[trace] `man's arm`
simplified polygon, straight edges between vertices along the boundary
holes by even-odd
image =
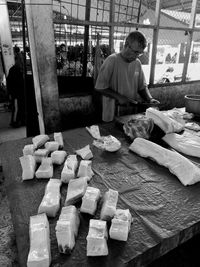
[[[105,89],[100,89],[102,90],[95,89],[97,92],[105,96],[110,97],[114,99],[118,102],[119,105],[128,105],[129,103],[129,102],[128,98],[120,94],[109,88]]]
[[[147,87],[144,88],[146,89],[141,90],[138,92],[141,97],[147,102],[153,104],[159,104],[160,102],[152,97]]]

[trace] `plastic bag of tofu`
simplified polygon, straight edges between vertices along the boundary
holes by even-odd
[[[107,135],[109,136],[102,136],[100,139],[96,140],[93,141],[93,145],[98,148],[103,150],[111,152],[115,152],[119,150],[121,147],[121,142],[115,137],[111,135]]]

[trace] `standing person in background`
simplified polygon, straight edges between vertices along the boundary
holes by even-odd
[[[15,46],[14,48],[15,64],[10,68],[9,73],[7,79],[7,88],[9,96],[11,103],[11,118],[10,125],[13,127],[19,127],[25,124],[25,120],[24,99],[24,92],[23,71],[23,59],[19,47]]]
[[[64,67],[67,63],[68,61],[67,56],[66,45],[65,44],[61,44],[60,47],[60,59],[62,67]]]
[[[69,62],[68,59],[68,53],[66,49],[66,45],[64,43],[60,45],[60,49],[59,54],[60,60],[59,58],[60,62],[60,72],[61,70],[60,74],[63,75],[68,75]]]
[[[153,104],[157,104],[160,102],[154,99],[151,95],[147,87],[141,63],[138,57],[143,54],[144,48],[145,50],[147,44],[145,36],[141,32],[137,31],[132,31],[127,37],[125,41],[125,45],[120,53],[115,53],[107,57],[104,62],[100,69],[97,79],[95,87],[96,90],[103,95],[103,114],[102,119],[107,122],[113,120],[116,113],[115,109],[116,107],[116,102],[118,105],[118,115],[127,115],[133,113],[133,107],[130,106],[130,99],[133,100],[138,101],[138,94],[146,102]]]

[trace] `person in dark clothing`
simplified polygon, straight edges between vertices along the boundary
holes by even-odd
[[[19,49],[14,49],[15,55],[15,64],[10,68],[9,73],[7,79],[7,89],[11,104],[11,118],[10,125],[13,127],[18,127],[24,125],[25,121],[24,102],[24,92],[23,88],[24,84],[23,79],[23,62],[21,52],[17,50]]]

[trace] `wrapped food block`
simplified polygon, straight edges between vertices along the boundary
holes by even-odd
[[[115,219],[119,219],[124,221],[128,221],[129,223],[129,229],[130,227],[130,226],[133,220],[130,212],[129,209],[124,209],[126,210],[120,209],[116,209],[116,212],[114,216]]]
[[[129,209],[124,210],[120,209],[117,209],[114,217],[112,220],[111,226],[109,232],[110,238],[122,241],[127,241],[130,228],[132,221],[132,217],[130,213]]]
[[[35,151],[34,154],[35,159],[37,163],[41,163],[43,158],[47,157],[49,153],[50,152],[46,149],[39,149]]]
[[[50,238],[49,227],[49,223],[46,215],[45,213],[33,216],[30,217],[29,231],[30,241],[30,248],[28,256],[27,265],[27,267],[49,267],[51,262]]]
[[[49,136],[44,134],[40,134],[42,135],[38,135],[32,138],[32,141],[35,147],[38,148],[42,146],[49,140]]]
[[[67,165],[65,164],[62,170],[61,175],[61,181],[64,183],[69,183],[70,180],[75,178],[75,174],[73,170],[69,169]]]
[[[43,158],[41,164],[37,170],[35,174],[36,174],[36,178],[52,178],[53,176],[53,168],[52,159],[49,157],[45,158]]]
[[[153,142],[146,140],[142,138],[136,138],[129,148],[132,151],[143,157],[152,159],[158,164],[168,168],[170,172],[176,176],[184,186],[191,185],[196,183],[200,181],[200,169],[187,158],[183,156],[177,152],[171,151]]]
[[[65,220],[61,221],[57,221],[56,228],[56,235],[58,246],[59,252],[65,254],[70,254],[72,251],[75,245],[75,236],[72,230],[72,227],[70,222],[68,221],[64,221]]]
[[[88,145],[82,148],[83,149],[76,150],[77,155],[81,156],[81,158],[85,160],[88,160],[94,157],[93,156],[91,149],[90,151],[90,146]]]
[[[95,215],[94,214],[96,210],[98,201],[100,197],[100,190],[98,188],[90,187],[88,186],[84,195],[82,199],[82,204],[80,210],[82,212],[87,213],[93,215]]]
[[[101,220],[105,220],[107,221],[111,220],[114,216],[116,212],[116,208],[118,199],[118,191],[117,191],[110,189],[104,194],[104,196],[103,203],[100,216]]]
[[[111,135],[103,137],[102,136],[103,143],[104,141],[105,149],[106,151],[113,152],[118,151],[121,147],[121,142],[115,137]]]
[[[38,209],[38,214],[43,213],[47,213],[45,214],[49,217],[55,217],[60,207],[60,189],[61,183],[60,179],[50,179],[46,187],[44,196],[40,205]]]
[[[99,127],[98,125],[93,125],[89,127],[86,127],[87,131],[91,134],[92,137],[96,139],[100,139],[101,138],[100,134]]]
[[[75,172],[78,166],[78,162],[77,157],[76,155],[69,155],[66,160],[65,163],[66,166],[67,164],[67,167]]]
[[[67,194],[65,202],[65,206],[73,204],[77,202],[82,198],[85,193],[87,186],[87,179],[86,177],[82,177],[82,178],[73,179],[69,181],[67,192]]]
[[[61,213],[56,225],[56,235],[59,251],[60,253],[69,254],[73,249],[75,245],[75,239],[78,233],[78,230],[80,223],[79,215],[75,206],[68,206],[62,208]]]
[[[78,234],[78,230],[80,223],[79,214],[78,216],[78,211],[74,205],[68,205],[70,206],[66,206],[62,207],[62,208],[59,218],[60,221],[65,220],[72,222],[72,225],[71,223],[73,230],[73,231],[76,237]]]
[[[45,148],[50,152],[52,152],[58,150],[59,146],[59,143],[55,141],[49,141],[45,143]]]
[[[25,145],[23,149],[23,155],[34,155],[35,147],[33,144],[27,144],[29,145]]]
[[[172,118],[166,115],[162,112],[151,107],[147,109],[146,108],[146,112],[145,116],[148,118],[149,118],[153,119],[154,123],[162,129],[165,133],[180,132],[184,129],[184,125]]]
[[[66,151],[55,151],[51,153],[51,156],[53,164],[56,164],[61,165],[64,161],[67,154]]]
[[[108,255],[107,238],[108,237],[107,232],[107,226],[106,221],[97,220],[91,219],[89,225],[89,230],[86,240],[87,238],[87,256],[104,256]]]
[[[92,161],[88,160],[81,160],[78,171],[77,176],[80,177],[88,177],[88,180],[90,180],[94,174],[91,167]]]
[[[93,145],[98,148],[103,150],[111,152],[115,152],[119,150],[121,147],[121,143],[118,139],[111,135],[107,136],[103,136],[99,139],[93,141]]]
[[[64,146],[64,143],[62,133],[61,132],[58,132],[54,133],[54,139],[57,143],[58,141],[59,147],[61,150]]]
[[[25,180],[33,179],[35,174],[36,164],[35,157],[31,155],[26,155],[21,157],[20,156],[20,161],[22,169],[22,179]]]

